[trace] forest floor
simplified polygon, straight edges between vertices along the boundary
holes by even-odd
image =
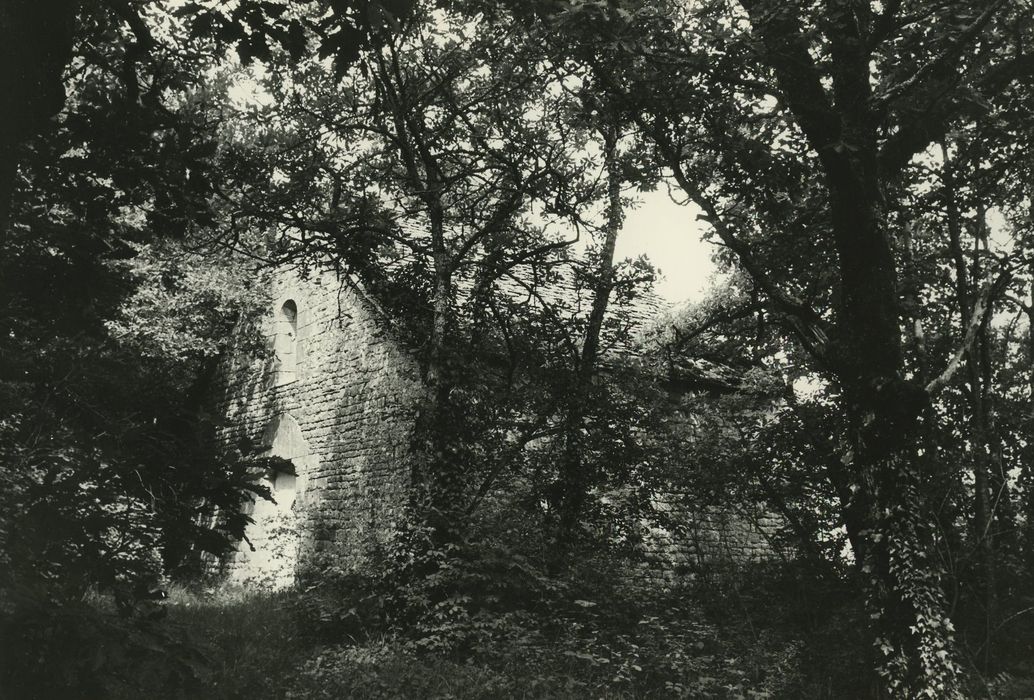
[[[780,597],[760,598],[743,591],[722,594],[720,602],[704,597],[667,603],[665,619],[650,614],[658,609],[635,601],[602,600],[600,604],[623,609],[613,616],[580,600],[586,615],[563,620],[559,630],[543,618],[500,615],[456,625],[448,622],[422,639],[383,630],[352,630],[342,635],[339,623],[320,620],[321,607],[301,592],[256,593],[239,590],[190,591],[174,587],[165,603],[164,627],[188,649],[200,651],[194,673],[175,684],[156,677],[131,679],[131,691],[115,700],[145,697],[151,700],[362,700],[375,698],[466,699],[525,698],[867,698],[863,683],[865,641],[851,615],[827,614],[831,601],[812,600],[810,621],[803,611],[809,603]],[[969,697],[1016,699],[1033,697],[1034,680],[1011,673],[970,684]]]
[[[301,611],[297,593],[197,592],[174,589],[165,605],[169,629],[202,655],[198,673],[179,689],[162,682],[161,687],[141,688],[153,700],[177,698],[325,700],[379,698],[606,698],[679,697],[750,698],[793,697],[792,688],[800,688],[801,643],[790,639],[775,639],[766,631],[750,630],[754,640],[719,640],[716,630],[694,614],[692,621],[680,613],[681,622],[645,617],[624,630],[588,610],[590,623],[572,622],[566,634],[541,634],[534,620],[493,619],[491,631],[478,637],[484,645],[477,648],[427,648],[389,632],[368,632],[356,638],[333,639],[314,631],[310,611]]]
[[[199,688],[189,689],[183,696],[224,700],[280,700],[395,698],[539,698],[562,697],[629,697],[628,688],[601,693],[607,679],[575,666],[567,676],[542,678],[542,669],[529,669],[518,663],[489,664],[482,659],[460,661],[435,654],[416,654],[401,640],[385,633],[347,642],[321,640],[305,629],[289,593],[265,594],[220,593],[204,596],[175,591],[167,606],[170,621],[206,658]],[[171,697],[180,697],[175,690]]]

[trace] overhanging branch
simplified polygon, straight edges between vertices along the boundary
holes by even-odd
[[[994,278],[985,283],[975,302],[969,317],[969,323],[962,342],[943,371],[925,386],[925,390],[928,395],[932,396],[944,388],[952,379],[962,365],[964,358],[971,350],[979,334],[980,329],[988,319],[993,308],[993,300],[1003,292],[1006,286],[1011,279],[1011,270],[1007,267],[999,272]]]
[[[915,89],[928,77],[944,66],[958,59],[964,49],[990,21],[998,10],[1005,4],[1003,0],[995,0],[968,26],[958,34],[948,47],[932,60],[921,67],[907,79],[891,87],[882,93],[874,96],[873,101],[874,110],[878,111]]]
[[[686,195],[705,212],[700,218],[712,226],[724,245],[735,253],[741,265],[761,291],[771,300],[770,309],[785,322],[809,353],[824,366],[830,364],[829,340],[826,325],[819,315],[805,303],[789,295],[772,280],[749,247],[729,226],[713,202],[689,177],[682,168],[676,152],[659,135],[655,140],[672,169],[675,179]]]

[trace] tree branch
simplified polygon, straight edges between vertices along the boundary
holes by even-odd
[[[955,98],[947,99],[943,93],[938,94],[924,109],[910,110],[912,118],[884,141],[879,154],[880,168],[886,175],[894,175],[907,165],[915,154],[921,152],[935,141],[943,138],[950,120],[966,114],[978,115],[986,110],[986,106],[977,99],[974,94],[987,98],[1003,91],[1015,80],[1034,75],[1034,53],[1021,55],[991,68],[969,83],[970,90],[959,88],[954,91]]]
[[[873,111],[878,111],[915,89],[934,72],[958,58],[967,43],[973,40],[992,18],[995,12],[1003,5],[1005,0],[994,0],[971,24],[962,31],[948,47],[932,60],[921,67],[906,80],[873,97]]]
[[[1001,271],[984,285],[975,302],[969,317],[969,323],[963,341],[942,373],[929,382],[925,387],[926,393],[931,396],[937,393],[950,382],[961,366],[964,358],[972,349],[979,335],[980,329],[988,319],[993,309],[993,300],[1004,291],[1006,285],[1011,279],[1011,270],[1007,268]]]
[[[884,9],[882,13],[876,16],[875,21],[867,39],[870,47],[874,47],[890,36],[891,31],[895,29],[896,20],[902,4],[902,0],[888,0],[884,5]]]
[[[820,363],[828,364],[830,360],[828,334],[824,323],[817,313],[803,302],[792,297],[779,288],[756,259],[747,245],[728,226],[712,201],[687,176],[670,146],[659,135],[655,140],[667,159],[677,182],[689,198],[703,210],[704,214],[701,218],[712,226],[725,246],[735,253],[740,263],[755,283],[772,301],[775,313],[787,317],[787,322],[803,345]]]
[[[824,161],[835,156],[830,147],[839,140],[840,124],[821,81],[821,74],[809,50],[795,5],[778,0],[739,0],[748,14],[752,27],[760,37],[766,50],[765,61],[774,69],[780,89],[785,96],[793,113],[812,146]]]

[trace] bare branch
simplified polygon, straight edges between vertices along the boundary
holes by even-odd
[[[577,364],[580,352],[576,344],[569,333],[568,324],[564,323],[557,312],[555,307],[545,299],[535,287],[529,284],[519,277],[508,272],[502,275],[524,289],[532,298],[536,299],[549,316],[553,319],[561,333],[564,344],[571,355],[572,361]]]
[[[979,335],[979,330],[988,319],[993,308],[993,300],[1000,295],[1011,278],[1011,270],[1005,267],[994,278],[985,283],[975,302],[969,317],[969,323],[963,341],[942,373],[929,382],[925,387],[926,393],[931,396],[937,393],[949,383],[960,368],[965,357],[971,350]]]

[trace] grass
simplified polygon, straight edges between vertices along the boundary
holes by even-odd
[[[141,687],[139,697],[167,700],[192,698],[316,700],[406,698],[452,698],[460,700],[503,698],[771,697],[751,689],[749,662],[724,658],[705,626],[696,637],[667,626],[622,630],[616,638],[605,616],[587,618],[574,630],[543,632],[550,622],[533,616],[506,623],[490,618],[491,632],[461,653],[442,651],[420,653],[412,641],[382,632],[355,635],[360,639],[338,639],[336,644],[318,636],[319,626],[297,601],[297,592],[261,593],[230,590],[199,592],[177,589],[170,592],[167,624],[188,644],[201,650],[206,661],[196,679],[179,687]],[[708,644],[687,642],[708,636]],[[684,679],[672,669],[689,671]],[[481,622],[468,625],[477,633]],[[761,660],[772,648],[756,655]]]
[[[603,615],[575,634],[554,636],[543,634],[545,619],[527,618],[508,631],[460,654],[445,652],[420,653],[409,639],[382,632],[356,633],[357,639],[329,640],[307,606],[299,605],[299,592],[266,593],[227,589],[199,591],[177,588],[170,592],[163,628],[189,648],[200,650],[203,661],[193,677],[169,684],[168,679],[142,673],[113,700],[274,700],[365,700],[403,698],[471,700],[492,699],[707,697],[711,698],[860,697],[863,691],[822,681],[816,667],[839,666],[844,673],[843,658],[819,658],[807,652],[795,640],[733,630],[728,607],[723,608],[724,631],[702,621],[697,632],[686,637],[670,619],[652,632],[644,626],[638,635],[626,636],[627,629],[613,630]],[[1027,698],[1033,686],[1026,678],[1001,674],[973,697]],[[658,674],[658,669],[685,670],[684,676]],[[535,639],[528,645],[510,643],[520,635]],[[632,660],[641,675],[627,676]],[[799,674],[809,667],[814,678],[806,679]],[[616,675],[624,659],[624,677]]]
[[[316,593],[173,588],[153,619],[120,617],[107,599],[96,595],[84,605],[58,608],[43,605],[5,621],[0,633],[0,698],[14,700],[363,700],[394,698],[451,698],[457,700],[489,698],[863,698],[865,637],[841,598],[851,592],[812,587],[810,596],[801,594],[795,581],[756,573],[731,584],[698,587],[649,597],[642,591],[618,589],[552,597],[545,608],[515,606],[491,610],[445,601],[418,621],[391,632],[381,618],[351,616],[362,590],[351,581]],[[971,696],[1010,700],[1033,697],[1032,666],[1015,664],[970,686]]]
[[[585,669],[571,662],[565,672],[544,677],[543,669],[533,669],[518,663],[488,664],[414,655],[399,639],[379,634],[358,643],[326,645],[303,627],[293,592],[271,593],[228,589],[204,592],[178,588],[171,591],[166,605],[169,629],[200,651],[206,660],[195,682],[184,683],[182,687],[138,687],[147,695],[125,697],[148,697],[157,700],[208,698],[215,700],[318,700],[404,698],[454,698],[459,699],[584,697],[588,691]],[[596,693],[594,697],[627,697],[623,694]],[[601,678],[591,684],[599,687]]]
[[[166,606],[170,626],[179,632],[185,641],[201,651],[206,660],[198,679],[202,687],[185,687],[183,698],[211,698],[215,700],[260,700],[285,697],[296,671],[314,652],[315,642],[301,633],[297,616],[292,605],[294,593],[253,592],[231,589],[203,592],[173,588]]]
[[[544,669],[517,665],[498,667],[482,662],[460,662],[439,658],[418,658],[400,651],[398,647],[390,643],[383,645],[374,643],[355,647],[328,648],[302,671],[288,697],[292,700],[337,700],[342,697],[357,700],[380,700],[390,698],[446,698],[468,700],[486,700],[499,698],[532,699],[588,697],[605,699],[631,697],[628,691],[608,690],[598,682],[588,683],[584,673],[571,669],[562,674],[543,674]]]
[[[567,659],[563,669],[553,668],[547,673],[512,660],[493,664],[414,655],[399,638],[379,634],[358,643],[326,645],[305,629],[292,592],[270,593],[228,589],[203,592],[174,587],[166,604],[168,629],[190,647],[200,650],[204,660],[195,677],[174,685],[157,678],[138,678],[117,700],[144,697],[154,700],[210,699],[215,700],[317,700],[407,698],[453,698],[457,699],[586,697],[590,685],[596,687],[593,698],[627,697],[628,693],[598,691],[605,678],[588,678],[583,663]]]
[[[159,610],[165,616],[142,626],[118,617],[96,600],[79,618],[64,617],[48,625],[68,638],[73,628],[84,642],[53,649],[30,681],[45,693],[4,695],[0,686],[0,697],[71,700],[273,700],[319,700],[393,698],[585,698],[708,697],[716,698],[848,697],[803,691],[814,684],[801,676],[802,663],[808,664],[800,635],[775,634],[762,629],[773,627],[753,611],[737,622],[731,612],[752,607],[743,603],[689,601],[685,592],[649,599],[632,591],[554,597],[547,606],[491,610],[445,601],[404,632],[393,633],[372,618],[349,617],[356,598],[355,586],[348,585],[316,595],[292,591],[276,593],[227,589],[205,590],[174,588]],[[71,669],[75,683],[47,683],[46,675],[61,667]],[[102,654],[82,653],[73,659],[65,649],[81,650],[91,645],[105,647]],[[766,597],[759,606],[772,611],[771,599]],[[107,625],[103,635],[83,633]],[[77,690],[54,695],[56,686]]]

